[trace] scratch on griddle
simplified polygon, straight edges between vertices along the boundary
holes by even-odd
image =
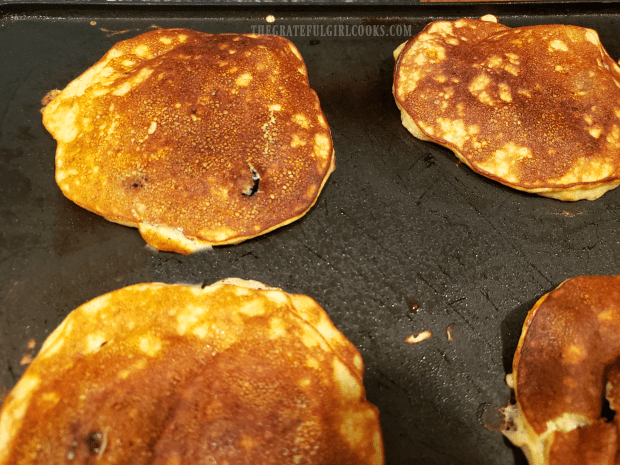
[[[515,252],[523,257],[525,257],[527,262],[548,284],[553,285],[553,282],[546,276],[535,266],[526,259],[528,258],[524,252],[507,239],[507,235],[502,231],[498,230],[498,228],[471,202],[465,198],[467,204],[475,210],[477,214],[486,221],[488,225],[492,228],[494,232],[500,236]],[[464,184],[456,178],[452,178],[461,184]],[[446,178],[449,182],[450,182],[450,178]]]
[[[330,216],[330,212],[329,203],[326,197],[323,197],[318,203],[318,207],[322,210],[324,210],[326,218],[329,218]]]
[[[425,195],[429,192],[435,187],[435,184],[431,184],[427,189],[425,189],[423,193],[418,197],[417,201],[420,202]]]
[[[553,285],[553,282],[544,275],[542,271],[537,268],[537,266],[532,263],[528,261],[528,264],[546,280],[549,285]]]
[[[428,280],[423,276],[422,276],[420,272],[416,272],[417,277],[423,282],[431,289],[436,293],[438,293],[441,291],[440,290],[434,287],[432,282]]]
[[[556,215],[560,215],[568,217],[574,217],[578,215],[582,215],[583,213],[584,212],[579,212],[575,213],[564,210],[563,211],[554,213]]]
[[[130,29],[119,31],[107,30],[109,29],[104,28],[100,28],[101,31],[106,33],[107,37],[114,36],[114,35],[123,34],[131,31],[130,30]]]
[[[462,191],[451,182],[456,181],[465,192],[475,192],[477,195],[481,192],[478,188],[476,183],[471,183],[463,182],[460,178],[459,180],[460,172],[452,175],[454,176],[444,178],[446,179],[444,180],[449,183],[452,187],[454,187],[457,192],[461,192]],[[466,200],[470,206],[475,207],[472,203]],[[481,213],[477,209],[476,210],[477,213]]]
[[[451,362],[446,355],[445,351],[443,351],[437,348],[437,351],[448,364],[451,364]]]
[[[389,137],[388,140],[389,140],[389,144],[387,149],[387,153],[391,155],[393,154],[392,151],[393,143],[395,139],[393,138],[395,137]]]
[[[494,345],[475,329],[471,322],[460,312],[457,308],[453,307],[451,303],[448,303],[448,305],[452,311],[454,311],[462,320],[472,332],[473,336],[481,340],[490,348],[494,350]],[[462,300],[464,299],[459,299]]]
[[[461,376],[468,380],[476,389],[478,393],[483,394],[485,393],[485,389],[478,385],[476,379],[474,378],[468,373],[464,371],[464,372],[461,373]]]
[[[398,179],[398,183],[405,188],[408,188],[409,186],[407,182],[405,182],[405,181],[400,174],[399,171],[394,171],[394,173]]]
[[[450,308],[451,307],[456,304],[466,300],[466,298],[465,297],[462,297],[458,298],[448,302],[447,304]]]
[[[391,141],[399,139],[400,135],[402,134],[401,130],[402,126],[399,127],[397,131],[393,130],[391,126],[380,126],[383,132],[388,134]]]
[[[248,256],[250,256],[253,258],[258,260],[259,258],[251,251],[249,252],[247,252],[234,259],[232,263],[234,263]]]
[[[353,155],[349,155],[347,158],[341,159],[338,160],[338,166],[340,167],[344,166],[352,159]]]
[[[504,199],[498,204],[494,207],[495,211],[497,211],[511,198],[515,195],[514,192],[510,192],[510,193],[506,195]]]
[[[497,313],[500,313],[500,310],[491,299],[489,295],[488,290],[484,289],[481,289],[480,291],[481,293],[489,303],[490,303]]]
[[[324,262],[328,264],[329,262],[322,256],[311,248],[306,244],[304,244],[304,247],[312,253],[317,257]]]
[[[363,227],[348,214],[342,209],[340,209],[341,214],[347,217],[354,225],[358,231],[360,231],[378,247],[383,251],[392,256],[395,256],[390,249],[385,247],[381,241],[377,238],[372,235],[367,231],[365,231]],[[362,188],[363,191],[366,188]]]
[[[409,395],[409,391],[403,387],[395,381],[389,376],[377,369],[377,373],[381,376],[393,386],[395,387],[402,392],[408,395]],[[388,388],[392,387],[378,381],[386,387]]]
[[[452,277],[448,271],[446,271],[442,265],[443,264],[439,264],[441,263],[437,264],[437,268],[441,271],[441,273],[451,280],[452,280]]]
[[[448,306],[458,315],[473,332],[475,332],[475,330],[473,326],[469,321],[469,320],[462,315],[460,311],[455,308],[449,303]]]
[[[13,369],[11,362],[8,359],[7,362],[7,369],[10,375],[14,382],[17,381],[17,377]]]
[[[407,171],[409,171],[419,163],[419,162],[423,159],[419,158],[414,161],[414,162],[410,164],[406,170]]]

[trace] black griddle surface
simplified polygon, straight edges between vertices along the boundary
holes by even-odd
[[[446,7],[382,8],[174,7],[0,6],[0,339],[0,399],[14,385],[26,368],[24,355],[33,355],[46,337],[72,309],[100,294],[138,282],[211,283],[226,277],[253,279],[289,292],[308,294],[323,306],[338,328],[358,347],[366,363],[365,382],[368,398],[380,409],[387,464],[453,465],[458,464],[507,465],[525,463],[522,455],[501,437],[498,409],[508,403],[510,392],[504,383],[525,316],[535,301],[567,278],[585,274],[619,274],[620,243],[617,234],[620,212],[620,188],[593,202],[566,203],[514,191],[473,173],[447,149],[415,139],[402,125],[391,92],[394,49],[434,19],[453,19],[495,13],[508,26],[553,23],[573,24],[595,28],[612,57],[620,58],[620,14],[604,4],[538,5],[484,4]],[[147,249],[137,230],[111,223],[67,201],[54,182],[55,142],[41,125],[40,100],[52,88],[62,88],[98,60],[114,43],[157,27],[184,27],[206,32],[253,32],[252,26],[264,25],[267,14],[274,14],[277,25],[317,25],[312,34],[288,36],[302,53],[333,134],[337,166],[315,206],[301,220],[256,239],[188,257]],[[432,331],[431,339],[415,346],[404,343],[406,337],[424,330]],[[363,30],[363,35],[321,35],[329,26]],[[400,26],[403,35],[389,35],[390,26]],[[387,35],[366,34],[369,26]],[[36,349],[27,348],[33,338]]]

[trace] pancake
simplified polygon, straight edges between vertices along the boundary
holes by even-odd
[[[79,464],[270,464],[383,464],[381,432],[376,408],[366,400],[362,381],[363,361],[356,349],[335,327],[315,301],[304,295],[292,295],[256,282],[231,279],[204,287],[150,283],[131,286],[100,296],[73,311],[47,339],[41,350],[5,401],[0,412],[0,464],[64,463]]]
[[[304,215],[315,202],[335,164],[330,131],[316,94],[309,86],[307,69],[299,52],[291,42],[282,37],[232,34],[214,35],[181,29],[160,29],[117,43],[95,64],[58,94],[43,110],[43,124],[58,142],[56,154],[56,181],[65,196],[82,207],[117,223],[137,227],[148,244],[157,249],[187,254],[216,245],[237,243],[290,223]]]
[[[471,19],[432,22],[419,34],[394,51],[396,61],[393,92],[404,125],[416,138],[437,143],[452,150],[459,159],[477,173],[515,189],[565,201],[594,200],[620,184],[620,68],[606,52],[594,30],[569,25],[547,25],[512,28],[496,23],[498,19],[488,14],[479,20]]]
[[[502,432],[514,444],[522,448],[531,465],[612,465],[620,462],[619,446],[620,416],[604,408],[604,398],[614,410],[620,403],[620,276],[580,276],[566,281],[538,301],[527,316],[513,361],[513,373],[507,377],[508,385],[514,389],[516,402],[503,410],[506,421]]]

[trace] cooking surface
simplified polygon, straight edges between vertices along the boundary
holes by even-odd
[[[501,437],[498,408],[508,403],[510,393],[504,382],[525,316],[536,300],[569,277],[585,274],[620,274],[616,261],[620,253],[616,230],[620,213],[620,188],[593,202],[566,203],[514,191],[473,173],[447,149],[415,139],[402,125],[391,92],[394,49],[433,20],[497,13],[501,23],[511,26],[550,23],[573,24],[595,28],[612,58],[620,58],[620,16],[600,4],[570,6],[528,5],[526,16],[517,4],[396,9],[290,8],[221,9],[83,8],[3,7],[0,29],[0,179],[0,398],[10,391],[45,338],[73,308],[101,294],[134,283],[152,281],[202,284],[228,277],[250,279],[315,298],[339,328],[359,349],[366,363],[365,382],[368,397],[381,411],[387,464],[469,464],[500,465],[525,463],[522,455]],[[54,183],[55,142],[41,125],[40,100],[50,89],[62,88],[94,63],[116,42],[157,27],[184,27],[205,32],[257,32],[268,14],[274,14],[278,26],[314,25],[310,34],[288,36],[301,51],[332,131],[337,166],[315,206],[301,220],[257,239],[190,256],[148,250],[137,230],[111,223],[67,201]],[[403,339],[428,329],[433,337],[414,346]],[[331,31],[363,26],[364,35],[326,35],[329,26]]]

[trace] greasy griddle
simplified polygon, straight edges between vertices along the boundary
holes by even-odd
[[[369,399],[380,408],[388,464],[470,464],[501,465],[525,463],[523,457],[501,437],[497,409],[508,402],[510,394],[504,383],[524,318],[534,301],[569,277],[585,274],[620,274],[618,230],[620,211],[620,188],[593,202],[565,203],[512,190],[473,173],[447,149],[415,139],[402,125],[391,92],[394,48],[410,36],[389,36],[390,26],[410,27],[413,35],[432,20],[498,14],[501,23],[511,26],[551,23],[573,24],[595,28],[612,58],[620,59],[620,15],[609,4],[501,4],[398,7],[278,7],[252,4],[250,8],[122,6],[0,5],[0,287],[0,397],[14,385],[45,338],[73,308],[101,294],[134,283],[152,281],[206,284],[231,276],[257,280],[290,292],[310,295],[322,305],[338,327],[359,349],[366,363],[365,382]],[[312,34],[289,36],[305,58],[312,86],[317,92],[333,133],[337,167],[314,208],[301,220],[257,239],[191,256],[148,250],[136,229],[116,225],[84,210],[64,198],[54,181],[55,142],[41,125],[40,100],[51,88],[62,88],[94,63],[116,42],[157,27],[184,27],[206,32],[252,32],[252,25],[263,25],[268,14],[274,14],[278,25],[317,25]],[[329,25],[363,29],[364,35],[320,35]],[[404,343],[406,336],[429,330],[433,337],[415,346]],[[368,36],[366,26],[387,34]]]

